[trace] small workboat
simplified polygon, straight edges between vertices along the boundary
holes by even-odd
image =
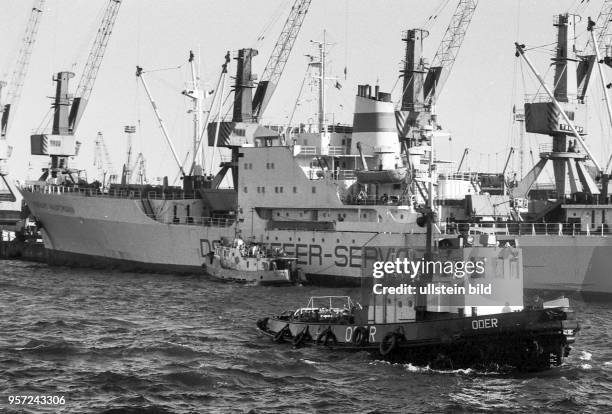
[[[366,263],[368,257],[378,257],[372,252],[362,252],[364,270],[362,292],[363,306],[347,296],[312,297],[306,306],[261,319],[257,323],[258,329],[278,343],[289,343],[296,347],[305,346],[318,346],[328,349],[352,351],[367,351],[375,358],[404,363],[411,363],[441,369],[507,367],[525,371],[537,371],[560,365],[569,353],[579,326],[566,298],[523,306],[522,257],[520,248],[508,242],[496,242],[494,235],[482,235],[478,243],[473,236],[462,236],[456,239],[444,239],[432,254],[439,260],[463,260],[477,257],[483,264],[483,271],[479,274],[461,278],[451,277],[443,281],[444,275],[422,273],[407,282],[417,286],[412,292],[400,283],[397,273],[390,276],[398,280],[394,291],[387,289],[385,294],[377,284],[384,279],[372,278],[372,263]],[[437,287],[457,288],[476,285],[476,281],[481,286],[492,285],[494,292],[485,294],[483,290],[467,294],[435,294]],[[389,250],[381,254],[389,261],[395,260]],[[406,248],[405,252],[415,252]]]
[[[220,280],[263,285],[276,285],[293,284],[299,282],[297,264],[297,259],[286,255],[279,249],[268,249],[264,246],[256,243],[247,243],[239,238],[232,240],[224,239],[215,246],[213,251],[208,254],[208,259],[203,265],[205,273],[214,278]]]

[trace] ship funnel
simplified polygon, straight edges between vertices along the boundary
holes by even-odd
[[[394,108],[389,93],[381,92],[379,86],[375,87],[373,96],[371,84],[358,85],[353,125],[352,153],[359,153],[356,144],[360,142],[363,155],[376,155],[374,168],[383,170],[398,168],[400,149],[395,122]]]

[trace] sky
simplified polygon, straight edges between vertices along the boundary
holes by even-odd
[[[181,94],[190,78],[187,60],[189,50],[194,50],[200,63],[202,84],[207,90],[215,87],[226,50],[234,54],[239,48],[252,47],[260,50],[253,62],[255,73],[261,74],[293,2],[289,0],[123,0],[112,36],[87,108],[76,134],[82,145],[74,166],[87,170],[90,178],[97,176],[93,164],[95,136],[102,131],[115,170],[119,173],[126,157],[125,125],[137,125],[133,151],[143,153],[147,161],[147,175],[151,181],[165,175],[174,178],[178,171],[154,117],[151,105],[135,75],[136,64],[150,71],[146,79],[181,158],[189,151],[192,138],[190,104]],[[514,42],[518,41],[530,47],[541,46],[528,52],[535,65],[551,82],[550,55],[556,34],[552,22],[553,14],[578,11],[584,17],[577,30],[579,49],[586,43],[586,16],[598,16],[603,0],[480,0],[464,42],[437,105],[440,124],[451,133],[451,139],[437,144],[440,158],[457,161],[466,147],[470,148],[466,166],[473,170],[501,170],[510,146],[518,145],[518,128],[512,121],[512,106],[522,107],[524,93],[534,93],[538,86],[533,76],[514,54]],[[328,110],[334,122],[351,123],[357,84],[379,84],[382,91],[392,91],[396,101],[401,93],[401,81],[395,87],[404,53],[401,31],[413,28],[427,28],[431,33],[425,41],[425,57],[432,59],[457,4],[457,0],[313,0],[277,90],[264,116],[270,122],[285,123],[295,105],[306,68],[307,55],[317,52],[312,42],[322,40],[324,29],[329,43],[328,70],[343,87],[339,90],[329,83]],[[51,76],[62,69],[76,72],[71,89],[75,88],[108,0],[47,0],[21,99],[14,113],[8,139],[14,150],[9,165],[14,179],[36,179],[49,158],[29,155],[29,134],[45,125],[55,87]],[[33,0],[2,0],[3,11],[0,15],[0,77],[9,78]],[[608,120],[603,116],[602,92],[598,90],[598,79],[594,75],[590,91],[589,143],[604,165],[611,149]],[[312,81],[306,81],[293,121],[307,123],[316,118],[316,90]],[[537,145],[551,140],[530,134],[525,138],[537,162]],[[525,156],[526,167],[532,166],[531,156]],[[612,73],[606,68],[606,77],[612,81]],[[512,161],[512,167],[518,167],[518,157]],[[229,72],[234,74],[233,60]]]

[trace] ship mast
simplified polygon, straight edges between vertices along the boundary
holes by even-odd
[[[323,36],[323,42],[311,41],[312,43],[317,45],[319,50],[319,61],[317,62],[311,63],[311,65],[317,65],[319,69],[319,73],[315,78],[319,80],[318,87],[319,85],[318,114],[318,128],[320,133],[326,132],[326,119],[325,115],[326,107],[326,90],[325,86],[326,74],[326,68],[325,64],[326,56],[326,32],[324,29]]]
[[[326,105],[325,75],[325,66],[326,52],[325,35],[326,33],[324,29],[323,36],[323,42],[319,43],[320,63],[320,71],[319,94],[319,133],[326,133],[325,117]]]
[[[203,92],[200,88],[199,80],[200,82],[199,67],[197,69],[195,63],[195,56],[192,50],[190,51],[188,61],[190,65],[191,73],[191,90],[183,90],[182,94],[188,97],[192,100],[193,126],[193,137],[192,166],[190,171],[193,171],[198,162],[198,145],[201,132],[202,114],[202,106]]]

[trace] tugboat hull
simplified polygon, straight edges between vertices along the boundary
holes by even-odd
[[[262,285],[290,285],[294,283],[290,278],[289,270],[247,271],[232,269],[226,269],[219,266],[204,264],[203,267],[206,274],[213,278],[218,280],[242,283],[248,283]]]
[[[405,323],[373,324],[360,326],[352,324],[350,320],[338,323],[296,321],[280,317],[261,319],[257,324],[260,331],[271,337],[277,342],[290,342],[295,346],[312,345],[349,351],[368,351],[373,357],[396,362],[429,365],[435,368],[452,369],[492,365],[511,366],[522,371],[537,371],[560,365],[564,357],[569,356],[570,346],[579,327],[572,312],[559,308],[531,310],[474,317],[443,319]]]

